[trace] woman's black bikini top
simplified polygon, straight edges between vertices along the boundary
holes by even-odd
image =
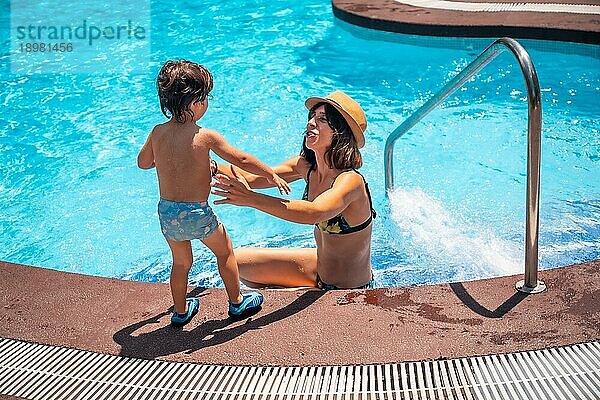
[[[371,214],[367,220],[357,226],[351,227],[342,214],[340,214],[325,221],[315,224],[316,227],[324,233],[333,234],[347,234],[357,232],[367,227],[376,216],[376,211],[373,209],[371,196],[369,191],[368,184],[365,179],[364,176],[354,169],[354,171],[362,177],[368,198],[371,211]],[[307,181],[302,200],[308,200],[308,195],[310,180],[310,174],[313,170],[313,166],[311,166],[307,174]]]

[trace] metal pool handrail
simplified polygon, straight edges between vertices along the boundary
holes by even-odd
[[[385,175],[386,193],[393,188],[393,147],[396,141],[463,84],[505,50],[509,49],[518,60],[524,77],[527,90],[528,106],[528,138],[526,216],[525,279],[517,282],[516,289],[526,293],[538,293],[544,291],[546,287],[543,281],[538,280],[538,252],[539,218],[540,174],[541,140],[541,126],[542,122],[541,105],[541,97],[537,73],[528,53],[517,41],[511,38],[505,37],[497,40],[489,46],[473,61],[390,134],[385,145]]]

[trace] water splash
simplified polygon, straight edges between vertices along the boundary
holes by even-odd
[[[399,240],[409,239],[415,253],[424,254],[432,265],[440,265],[454,269],[454,280],[466,280],[484,277],[517,274],[521,272],[523,261],[521,245],[499,237],[490,227],[476,224],[457,213],[453,213],[446,209],[441,201],[429,195],[419,188],[407,189],[399,188],[390,193],[391,217],[404,237]]]

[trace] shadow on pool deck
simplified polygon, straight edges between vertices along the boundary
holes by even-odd
[[[474,312],[486,318],[500,318],[502,317],[526,298],[528,294],[516,291],[513,295],[492,311],[478,303],[467,291],[462,283],[451,283],[450,286],[455,295],[470,309]]]
[[[134,282],[88,276],[1,262],[0,336],[33,342],[77,348],[104,353],[142,358],[229,365],[330,365],[382,363],[491,354],[551,347],[597,340],[600,336],[600,259],[589,263],[542,271],[540,275],[549,289],[542,294],[528,295],[515,292],[514,286],[519,277],[504,277],[468,282],[414,287],[322,292],[314,290],[290,291],[266,291],[263,309],[253,317],[235,322],[227,318],[227,298],[224,290],[195,288],[189,293],[200,298],[201,309],[192,322],[182,329],[173,329],[169,324],[171,301],[168,284]]]
[[[305,309],[325,293],[321,291],[307,291],[282,308],[273,311],[267,314],[261,313],[254,319],[248,317],[245,324],[235,324],[230,318],[207,320],[190,330],[178,329],[163,325],[154,330],[136,336],[132,335],[146,324],[158,324],[160,319],[170,314],[170,310],[128,326],[114,334],[113,340],[122,347],[119,355],[126,356],[153,359],[172,354],[183,352],[190,354],[198,350],[228,342],[249,331],[264,328],[273,323],[289,317]],[[195,290],[190,293],[194,295]]]

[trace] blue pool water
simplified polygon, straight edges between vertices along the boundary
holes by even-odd
[[[527,107],[523,78],[511,55],[503,54],[399,141],[395,149],[396,191],[387,200],[384,195],[383,150],[387,135],[493,40],[489,39],[435,39],[371,32],[334,20],[329,2],[310,0],[300,2],[259,0],[251,3],[194,1],[151,4],[151,42],[147,73],[116,74],[104,73],[80,74],[76,65],[65,65],[59,73],[10,74],[8,9],[1,13],[0,103],[3,107],[0,119],[0,260],[88,274],[149,281],[167,281],[171,258],[156,217],[157,185],[154,173],[136,168],[136,155],[152,126],[163,121],[155,95],[154,78],[162,62],[171,58],[185,58],[205,64],[215,75],[214,98],[203,123],[222,132],[230,142],[273,165],[298,153],[306,118],[303,99],[341,89],[353,96],[365,107],[369,122],[363,171],[371,186],[379,216],[375,221],[372,256],[378,286],[411,285],[520,273],[523,263]],[[524,40],[539,73],[544,113],[540,231],[540,264],[543,269],[600,258],[600,51],[597,46],[564,44]],[[237,246],[313,246],[311,227],[281,221],[252,209],[220,206],[214,207]],[[191,284],[222,286],[211,255],[196,242]],[[301,197],[303,183],[293,184],[293,198]]]

